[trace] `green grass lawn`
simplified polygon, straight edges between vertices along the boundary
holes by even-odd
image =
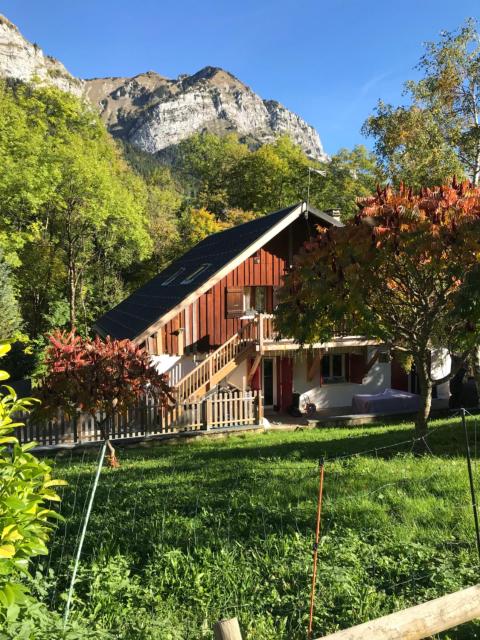
[[[120,450],[121,469],[103,471],[85,547],[73,615],[91,629],[117,639],[212,639],[211,625],[221,617],[238,616],[246,639],[294,639],[306,638],[318,480],[318,459],[326,455],[323,532],[320,549],[315,627],[317,636],[477,583],[479,574],[462,431],[458,421],[434,421],[428,443],[433,453],[420,457],[411,454],[411,424],[248,434],[184,445]],[[74,553],[79,524],[94,469],[94,457],[87,455],[56,459],[57,474],[69,479],[61,509],[67,520],[53,538],[51,558],[43,563],[42,596],[49,604],[61,608],[68,565]],[[480,638],[480,625],[469,624],[444,636],[450,638]],[[476,454],[476,423],[470,422],[472,451]],[[352,457],[348,454],[374,449],[367,454]]]

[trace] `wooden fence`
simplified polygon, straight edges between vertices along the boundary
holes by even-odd
[[[192,431],[207,430],[260,424],[262,417],[262,400],[259,392],[245,392],[233,390],[215,392],[200,400],[188,402],[180,402],[173,406],[167,407],[158,406],[151,398],[146,398],[123,413],[118,413],[107,423],[109,436],[113,440]],[[40,421],[29,415],[17,416],[18,420],[25,423],[25,427],[18,427],[16,435],[22,443],[34,441],[43,446],[50,446],[100,441],[102,437],[98,424],[104,416],[97,415],[95,420],[92,415],[81,413],[71,419],[59,411],[54,419]]]
[[[376,619],[323,637],[317,640],[422,640],[453,628],[480,617],[480,585],[476,585]]]

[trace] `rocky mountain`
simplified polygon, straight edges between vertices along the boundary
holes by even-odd
[[[192,75],[184,75],[174,80],[166,78],[152,71],[129,78],[100,78],[85,81],[86,94],[93,103],[98,105],[101,114],[111,133],[150,153],[166,151],[196,132],[207,131],[222,135],[234,131],[253,147],[273,140],[276,135],[287,133],[310,157],[320,160],[327,160],[317,131],[298,116],[275,101],[263,100],[247,86],[230,73],[220,68],[207,67]]]
[[[30,43],[8,19],[0,15],[0,77],[15,78],[26,82],[35,81],[41,84],[50,84],[79,96],[86,96],[99,110],[108,128],[112,134],[149,153],[160,153],[167,155],[182,140],[197,132],[208,131],[222,135],[234,131],[253,148],[270,141],[280,134],[287,134],[311,157],[318,160],[327,160],[317,131],[300,117],[275,101],[264,100],[229,72],[219,68],[207,67],[192,75],[183,75],[175,79],[169,79],[151,71],[129,78],[100,78],[83,81],[72,76],[58,60],[44,54],[38,45]]]
[[[23,37],[18,28],[5,17],[0,14],[0,77],[6,77],[18,79],[27,82],[35,80],[41,84],[53,85],[63,90],[73,93],[78,96],[82,95],[84,91],[84,83],[70,74],[61,62],[50,56],[45,55],[39,46],[31,43]]]

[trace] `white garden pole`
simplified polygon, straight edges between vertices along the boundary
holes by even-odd
[[[105,440],[102,446],[93,486],[90,496],[86,514],[83,524],[80,538],[77,550],[74,567],[70,584],[64,615],[64,627],[67,625],[74,589],[77,574],[82,550],[90,516],[92,509],[95,495],[105,455],[107,444],[107,440]]]

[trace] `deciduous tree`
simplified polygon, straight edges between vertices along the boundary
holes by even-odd
[[[147,395],[154,397],[160,406],[170,400],[170,391],[164,375],[158,374],[145,350],[129,340],[113,340],[108,337],[104,341],[98,336],[94,339],[86,339],[73,332],[58,332],[50,337],[50,345],[46,353],[47,374],[44,379],[40,394],[43,412],[52,412],[58,408],[73,416],[79,411],[89,413],[97,423],[110,449],[110,464],[117,466],[115,451],[109,439],[109,424],[116,412],[122,412]]]
[[[422,75],[419,81],[409,81],[405,83],[405,92],[410,98],[409,104],[397,108],[379,101],[376,113],[367,120],[363,132],[375,138],[375,150],[388,174],[389,179],[397,184],[402,180],[414,186],[437,184],[452,175],[468,175],[475,185],[479,183],[480,174],[480,38],[475,20],[469,19],[457,32],[442,31],[438,42],[427,42],[425,52],[417,66]]]
[[[0,155],[3,161],[0,176],[0,247],[8,264],[12,265],[22,297],[22,309],[26,326],[34,338],[47,329],[45,319],[61,301],[68,301],[71,323],[75,324],[81,319],[87,326],[98,312],[98,306],[103,305],[102,311],[116,302],[123,293],[123,288],[103,287],[102,271],[114,276],[112,282],[121,282],[124,269],[133,262],[149,257],[152,249],[146,206],[148,201],[146,185],[127,166],[94,110],[73,96],[53,88],[36,88],[19,83],[8,83],[0,82]]]
[[[0,330],[0,341],[9,341],[13,340],[20,330],[22,323],[19,307],[13,284],[13,279],[11,274],[11,270],[4,260],[3,253],[0,248],[0,308],[2,311],[2,320]]]
[[[381,183],[385,177],[378,164],[374,155],[361,145],[357,145],[352,150],[346,149],[340,149],[330,160],[321,167],[323,176],[312,172],[311,180],[310,197],[311,203],[322,210],[338,209],[343,219],[350,217],[358,211],[356,202],[358,198],[370,195],[374,190],[377,184]]]
[[[29,451],[35,443],[20,444],[14,433],[14,428],[24,426],[15,420],[19,412],[28,412],[31,408],[34,400],[26,398],[19,399],[12,388],[6,386],[0,398],[0,626],[3,631],[7,626],[28,615],[28,607],[34,604],[22,579],[29,572],[32,557],[48,554],[47,545],[54,519],[60,517],[49,505],[60,500],[54,488],[67,483],[52,478],[50,465],[45,461],[39,460]],[[0,358],[10,351],[9,344],[1,344],[0,349]],[[5,381],[10,376],[4,371],[0,371],[0,380]]]
[[[339,322],[346,322],[350,332],[374,338],[413,359],[418,374],[421,396],[421,408],[416,423],[417,435],[425,436],[430,410],[433,384],[443,381],[433,379],[431,367],[431,349],[444,348],[463,359],[474,350],[478,341],[479,313],[478,305],[470,305],[468,316],[465,312],[465,302],[479,297],[478,284],[480,234],[480,190],[467,182],[454,184],[426,189],[417,194],[402,186],[398,191],[386,187],[375,195],[361,200],[359,213],[340,228],[320,229],[317,237],[308,242],[295,260],[292,272],[287,277],[277,315],[278,328],[285,334],[293,336],[302,343],[322,342],[334,336]]]

